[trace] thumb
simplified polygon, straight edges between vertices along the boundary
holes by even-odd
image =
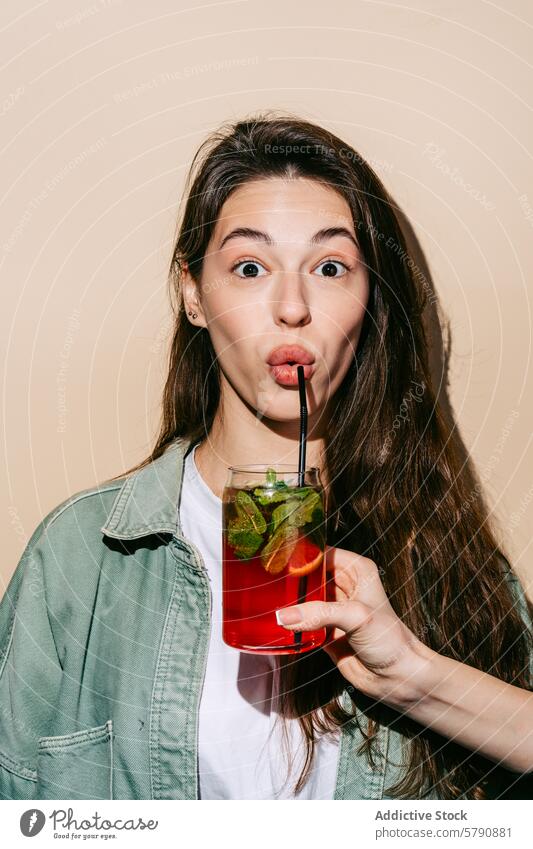
[[[302,631],[307,630],[313,630],[323,627],[332,626],[340,628],[347,633],[355,630],[367,621],[371,613],[371,609],[360,601],[350,600],[331,602],[312,601],[296,606],[276,610],[276,617],[278,624],[289,629]]]

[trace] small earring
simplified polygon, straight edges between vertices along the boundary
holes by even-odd
[[[197,317],[197,313],[193,313],[193,312],[189,310],[188,314],[190,317],[191,315],[193,319],[196,319]]]

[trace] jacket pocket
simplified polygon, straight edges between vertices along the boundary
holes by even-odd
[[[113,733],[112,720],[110,719],[102,725],[61,736],[42,737],[38,739],[36,799],[113,799]]]

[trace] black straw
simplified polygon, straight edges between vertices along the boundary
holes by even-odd
[[[307,433],[307,409],[306,390],[304,372],[304,367],[298,364],[297,368],[300,402],[300,425],[299,450],[298,486],[302,488],[305,484],[306,441]],[[304,575],[299,578],[298,591],[298,604],[304,604],[307,592],[307,575]],[[297,645],[301,643],[302,635],[302,631],[294,633],[294,641]]]
[[[304,367],[298,364],[297,368],[300,402],[300,426],[299,449],[299,459],[298,482],[299,487],[304,486],[306,451],[307,421],[307,409],[306,392],[304,372]]]

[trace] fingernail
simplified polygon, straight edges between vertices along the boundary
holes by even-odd
[[[302,617],[297,607],[290,607],[288,608],[276,610],[276,617],[278,625],[290,625],[295,624],[301,621]]]

